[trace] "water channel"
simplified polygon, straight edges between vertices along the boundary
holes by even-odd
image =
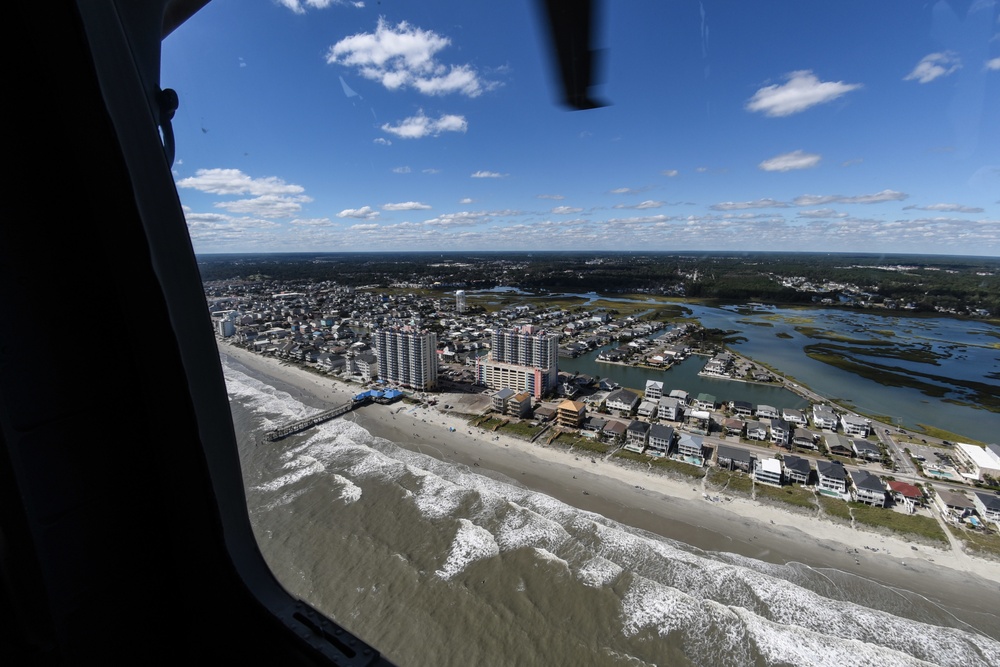
[[[1000,396],[1000,350],[995,346],[1000,339],[1000,327],[982,322],[943,317],[931,317],[846,310],[732,306],[720,307],[682,304],[704,327],[738,331],[746,339],[731,345],[734,351],[770,366],[804,384],[825,397],[848,402],[864,414],[887,416],[907,428],[925,424],[985,442],[1000,442],[1000,414],[976,407],[958,381],[981,383],[989,395]],[[575,359],[560,359],[560,369],[606,377],[626,387],[642,389],[648,379],[664,381],[664,389],[683,389],[694,395],[702,392],[714,394],[719,401],[740,400],[780,407],[802,407],[806,402],[782,388],[697,377],[707,358],[696,356],[665,372],[595,362],[596,351]],[[924,356],[915,358],[870,358],[874,362],[889,366],[939,389],[943,396],[929,396],[917,388],[884,384],[807,356],[805,346],[837,339],[886,341],[892,350],[915,350]],[[628,301],[591,294],[553,296]],[[649,303],[664,303],[650,298]]]

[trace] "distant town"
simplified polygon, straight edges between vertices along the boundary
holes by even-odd
[[[513,434],[540,445],[569,445],[590,456],[610,457],[655,467],[673,475],[699,477],[709,474],[726,481],[726,487],[794,505],[844,503],[845,514],[869,516],[849,509],[857,503],[903,517],[923,517],[929,523],[911,531],[944,539],[951,525],[972,543],[985,538],[984,551],[999,555],[1000,505],[1000,444],[955,442],[882,423],[821,398],[804,386],[726,348],[727,334],[658,311],[626,314],[613,307],[566,306],[555,295],[550,306],[542,299],[495,299],[520,289],[469,292],[468,282],[441,275],[447,281],[392,280],[384,287],[310,278],[276,278],[257,274],[205,281],[205,291],[217,335],[227,343],[303,366],[342,382],[401,391],[408,400],[467,415],[471,427]],[[608,378],[560,369],[560,361],[599,350],[597,362],[661,370],[697,359],[701,376],[786,388],[803,400],[799,408],[753,404],[647,380],[645,386],[623,387]],[[809,291],[833,289],[839,300],[858,286],[807,283]],[[989,309],[965,307],[958,315],[988,317]],[[878,270],[896,273],[914,268],[895,264]],[[784,288],[802,289],[805,282],[783,279]],[[868,518],[874,526],[894,526],[885,518]],[[490,273],[480,265],[478,276]]]

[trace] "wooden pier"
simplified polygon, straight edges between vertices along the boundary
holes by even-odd
[[[331,420],[356,408],[366,405],[371,402],[389,404],[403,395],[396,391],[391,397],[384,397],[381,392],[365,392],[356,396],[350,401],[320,413],[287,424],[269,432],[264,437],[265,442],[274,442],[294,434],[304,431],[317,425]]]

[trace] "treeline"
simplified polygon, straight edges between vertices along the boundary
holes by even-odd
[[[530,290],[613,293],[644,292],[733,301],[756,301],[787,304],[810,303],[820,298],[860,298],[849,289],[805,291],[781,284],[784,279],[800,279],[813,284],[837,283],[869,293],[872,301],[893,300],[900,306],[912,304],[919,310],[980,308],[994,317],[1000,316],[1000,258],[989,258],[888,255],[796,253],[690,253],[481,252],[475,253],[336,253],[198,256],[203,281],[231,280],[330,281],[345,285],[373,285],[385,287],[400,282],[430,287],[482,289],[504,284]]]

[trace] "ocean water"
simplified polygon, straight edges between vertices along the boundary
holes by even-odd
[[[835,570],[767,563],[733,554],[708,552],[574,508],[498,474],[436,460],[375,437],[350,420],[338,419],[277,444],[256,446],[257,437],[275,425],[316,411],[302,397],[258,381],[230,359],[224,366],[244,468],[250,516],[264,557],[284,586],[373,645],[399,665],[934,665],[1000,666],[1000,644],[925,598]]]

